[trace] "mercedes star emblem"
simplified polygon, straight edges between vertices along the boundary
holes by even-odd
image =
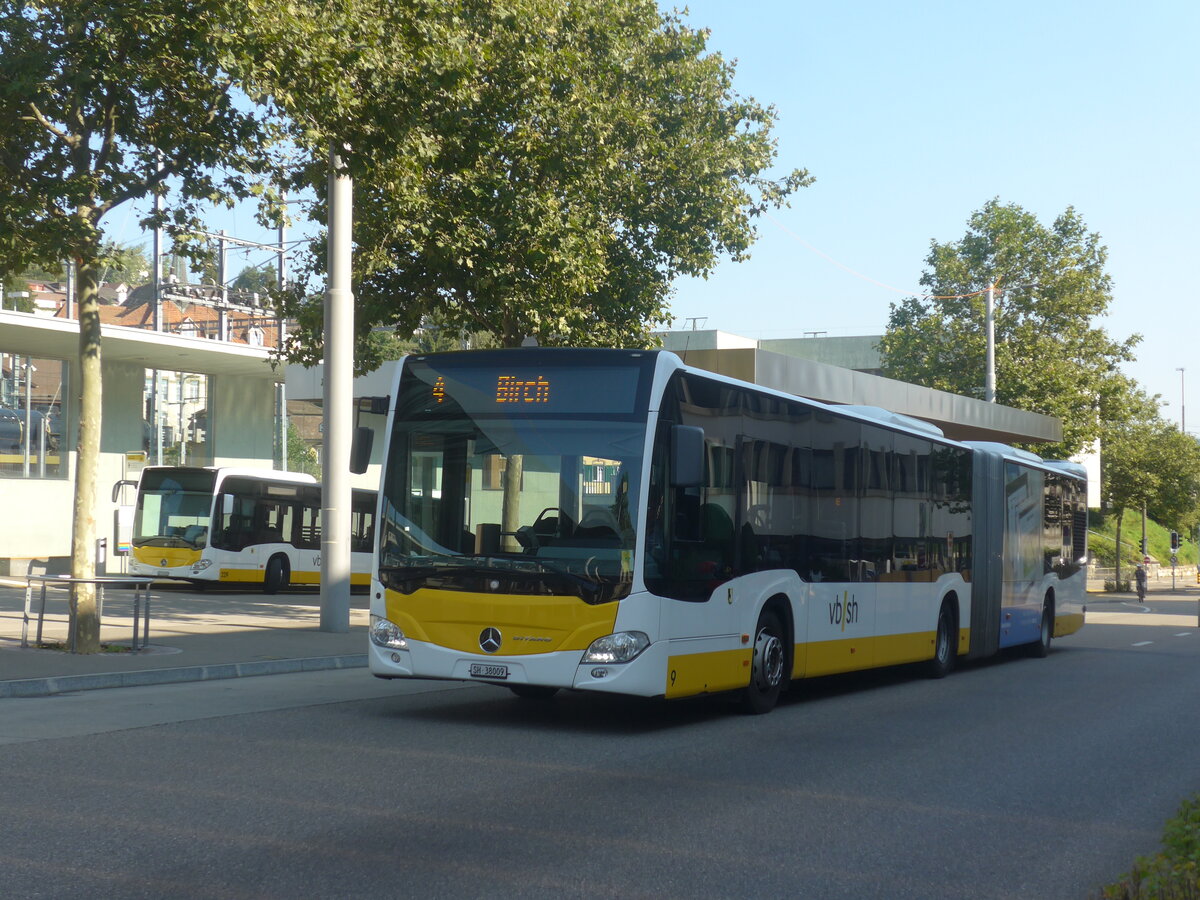
[[[479,645],[484,652],[490,653],[494,653],[500,648],[502,640],[502,636],[500,631],[492,626],[482,631],[479,638]]]

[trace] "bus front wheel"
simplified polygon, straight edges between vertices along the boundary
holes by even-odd
[[[286,558],[277,554],[269,560],[264,577],[263,590],[265,594],[275,594],[288,585],[290,578],[290,574]]]
[[[787,654],[784,631],[780,617],[774,609],[767,607],[762,610],[756,627],[752,661],[750,683],[743,691],[741,701],[742,711],[751,714],[764,714],[774,708],[787,679]]]

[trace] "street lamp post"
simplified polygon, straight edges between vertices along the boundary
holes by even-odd
[[[1185,367],[1177,367],[1177,371],[1179,371],[1181,376],[1181,405],[1180,409],[1181,419],[1181,432],[1186,434],[1185,389],[1185,383],[1184,379]]]
[[[995,286],[993,282],[987,287],[986,298],[986,316],[985,320],[986,334],[986,357],[985,400],[989,403],[995,403],[996,376],[995,371]]]

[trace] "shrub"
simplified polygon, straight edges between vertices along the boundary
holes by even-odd
[[[1106,900],[1200,900],[1200,794],[1183,803],[1177,816],[1169,821],[1165,827],[1162,852],[1149,857],[1138,857],[1132,870],[1123,876],[1117,883],[1104,888],[1102,896]]]

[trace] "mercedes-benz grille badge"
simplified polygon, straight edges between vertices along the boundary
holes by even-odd
[[[502,640],[502,636],[500,631],[492,626],[483,630],[479,637],[479,644],[482,650],[488,653],[494,653],[500,648]]]

